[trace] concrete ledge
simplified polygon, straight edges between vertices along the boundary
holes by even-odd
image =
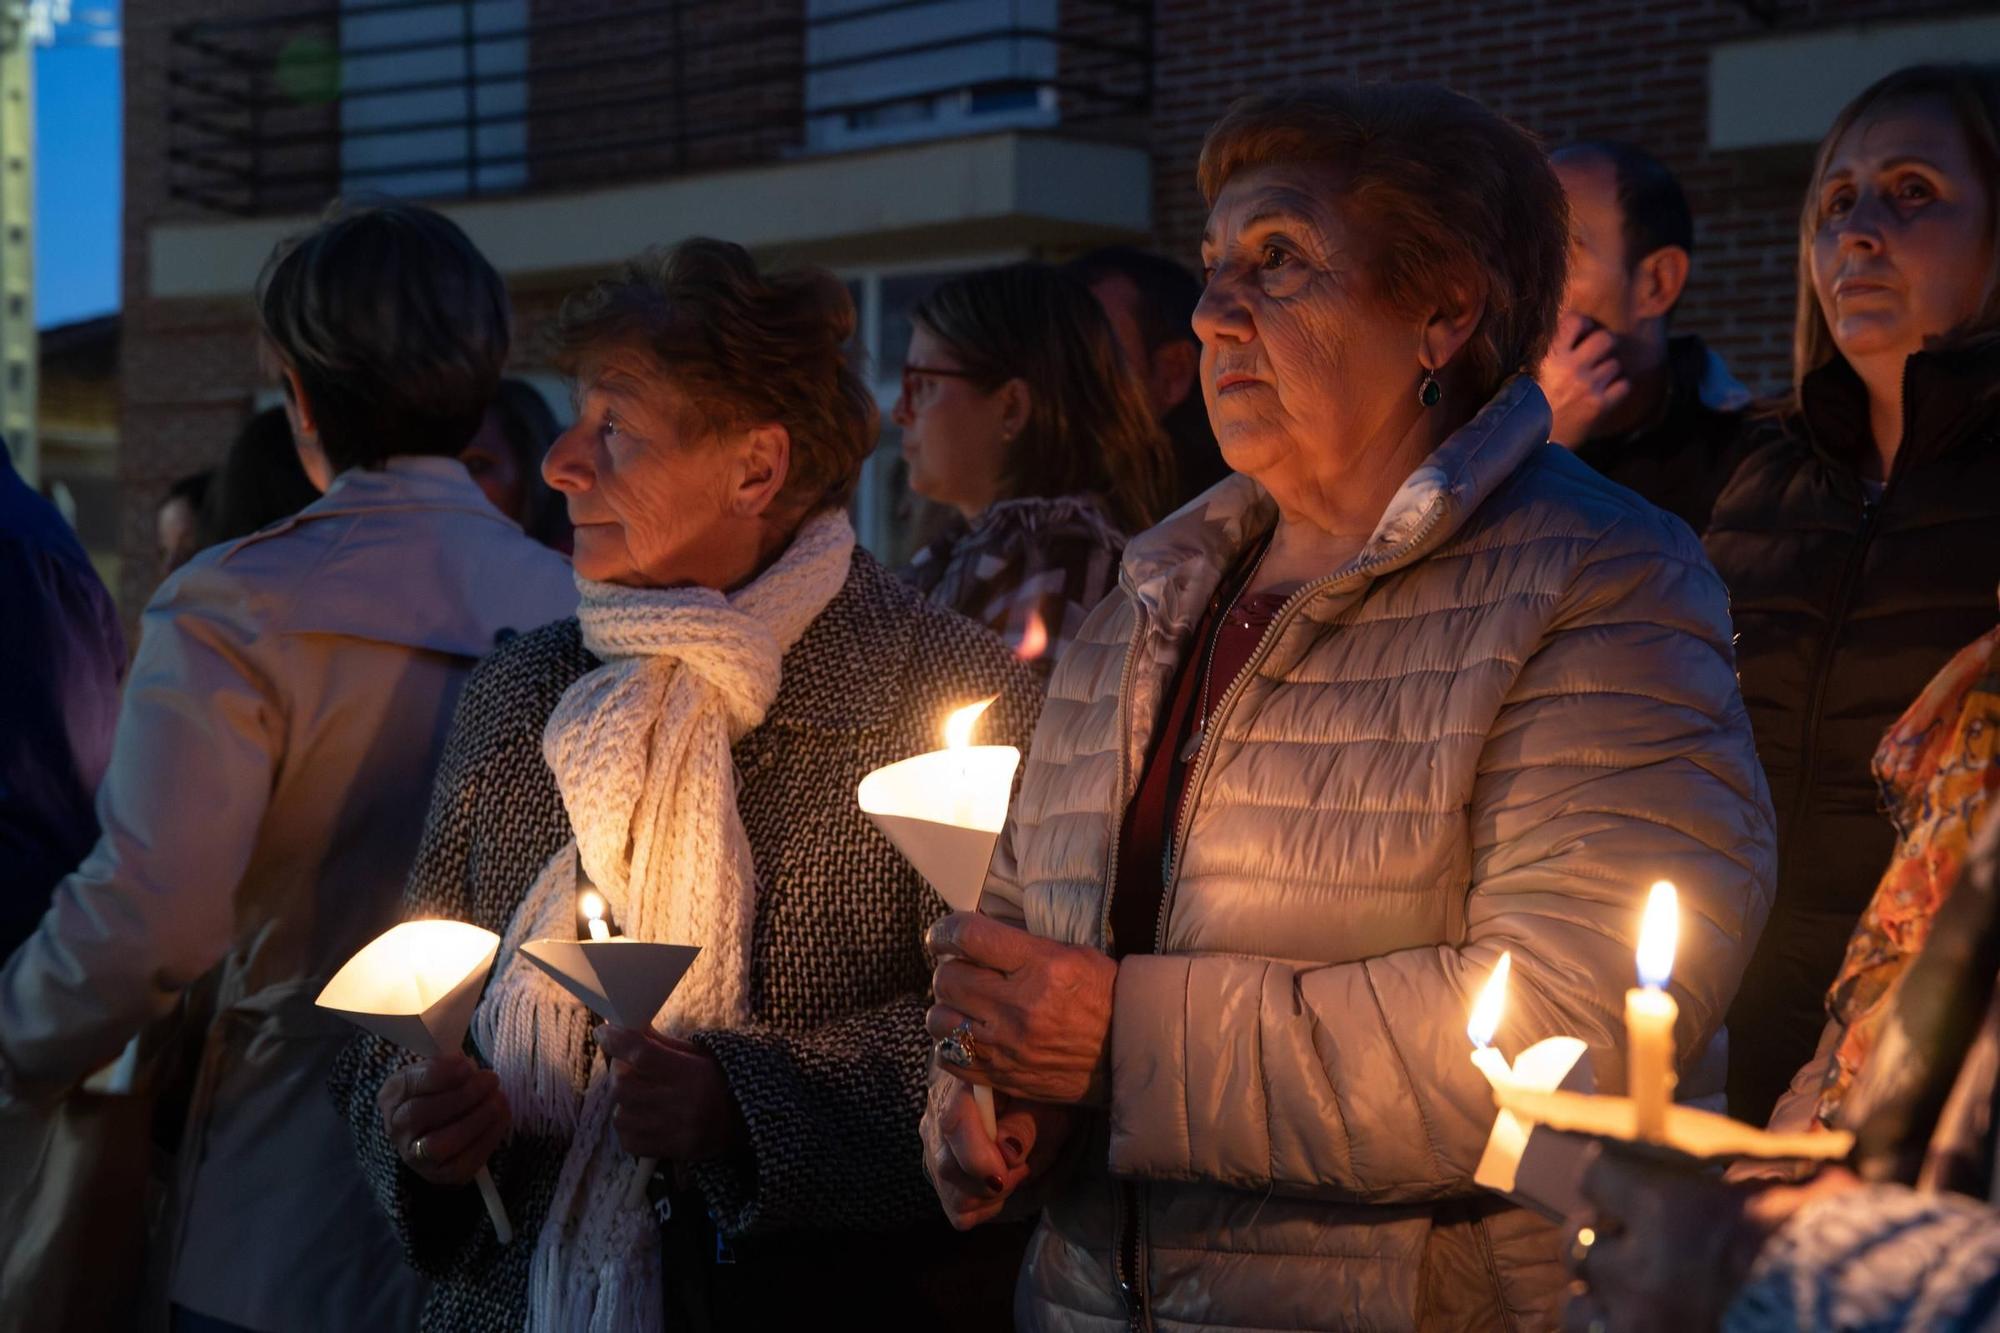
[[[1741,150],[1817,143],[1842,107],[1872,82],[1896,69],[1918,63],[2000,60],[2000,16],[1968,16],[1917,21],[1858,24],[1721,44],[1712,50],[1709,69],[1709,147],[1719,150]]]
[[[1151,224],[1151,163],[1145,149],[1033,134],[1005,133],[855,153],[808,157],[780,163],[595,190],[442,203],[438,207],[461,225],[504,275],[514,279],[602,269],[647,248],[699,234],[734,240],[754,250],[896,258],[906,249],[989,248],[998,236],[1017,246],[1085,244],[1113,237],[1144,237]],[[247,295],[275,243],[312,225],[308,216],[161,224],[150,229],[150,294],[157,299]]]

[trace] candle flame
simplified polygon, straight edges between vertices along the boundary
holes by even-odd
[[[947,749],[962,749],[970,746],[972,731],[979,718],[997,699],[997,695],[959,709],[950,714],[945,724],[944,732]]]
[[[1670,977],[1677,945],[1678,925],[1677,891],[1672,883],[1662,880],[1652,886],[1643,917],[1636,957],[1638,977],[1642,986],[1657,989],[1665,987]]]
[[[1038,609],[1031,609],[1019,643],[1015,650],[1016,658],[1024,662],[1034,662],[1047,652],[1049,645],[1049,636],[1046,624]]]
[[[585,918],[590,921],[599,921],[604,917],[606,910],[605,900],[595,890],[587,890],[579,896],[578,905]]]
[[[1476,1047],[1483,1048],[1489,1046],[1498,1027],[1504,1010],[1511,965],[1511,952],[1503,952],[1476,1000],[1467,1027],[1467,1035]]]

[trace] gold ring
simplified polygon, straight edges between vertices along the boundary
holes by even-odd
[[[1580,1228],[1572,1240],[1569,1251],[1570,1268],[1581,1277],[1584,1265],[1598,1237],[1593,1227],[1585,1226]]]

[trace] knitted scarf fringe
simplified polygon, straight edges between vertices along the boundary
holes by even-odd
[[[782,556],[754,582],[728,597],[707,589],[633,589],[578,579],[584,644],[604,662],[566,689],[544,730],[544,756],[556,778],[575,837],[546,864],[509,921],[498,971],[473,1017],[474,1036],[497,1070],[518,1126],[568,1137],[569,1144],[530,1265],[528,1327],[536,1333],[654,1333],[663,1317],[659,1246],[652,1209],[622,1206],[637,1167],[612,1130],[609,1068],[589,1036],[594,1020],[584,1006],[517,953],[521,943],[573,933],[579,860],[625,935],[654,941],[701,944],[703,952],[653,1022],[668,1033],[746,1025],[756,871],[737,807],[732,744],[760,724],[778,691],[782,658],[845,584],[856,539],[845,515],[833,510],[806,521]]]

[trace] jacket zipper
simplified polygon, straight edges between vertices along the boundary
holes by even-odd
[[[1113,1258],[1115,1282],[1126,1305],[1130,1333],[1145,1333],[1150,1326],[1150,1315],[1139,1269],[1140,1249],[1138,1222],[1142,1207],[1139,1187],[1131,1182],[1121,1183],[1115,1212]],[[1100,937],[1111,946],[1111,914],[1124,803],[1130,799],[1126,787],[1131,724],[1130,707],[1121,707],[1115,790],[1119,799],[1114,807],[1101,901]],[[1146,617],[1132,589],[1127,589],[1135,610],[1136,624],[1128,649],[1118,697],[1122,705],[1129,700],[1140,651],[1146,632]]]
[[[1268,657],[1280,635],[1308,601],[1335,584],[1363,576],[1421,542],[1442,519],[1446,505],[1437,503],[1423,522],[1396,549],[1366,560],[1343,572],[1338,571],[1302,586],[1284,603],[1247,660],[1208,717],[1202,745],[1182,791],[1164,877],[1163,897],[1156,924],[1155,953],[1163,952],[1169,918],[1194,804],[1209,767],[1214,738],[1220,734],[1220,726],[1257,667]]]
[[[1182,791],[1169,858],[1163,869],[1163,894],[1156,922],[1154,954],[1162,953],[1191,812],[1222,722],[1248,679],[1271,651],[1279,635],[1309,600],[1336,583],[1364,576],[1425,539],[1442,519],[1446,506],[1440,500],[1414,532],[1393,550],[1306,584],[1288,598],[1208,718],[1204,741]],[[1121,1183],[1114,1249],[1115,1278],[1127,1305],[1129,1333],[1149,1333],[1152,1324],[1141,1233],[1147,1192],[1133,1182]],[[1122,818],[1114,812],[1105,883],[1104,931],[1109,936],[1110,904]],[[1125,762],[1129,747],[1130,708],[1122,706],[1118,783],[1121,812],[1124,800]],[[1132,671],[1144,629],[1143,618],[1128,651],[1127,668],[1120,695],[1121,704],[1129,701]]]

